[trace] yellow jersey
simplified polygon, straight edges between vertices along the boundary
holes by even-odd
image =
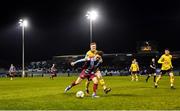
[[[170,55],[163,54],[158,61],[159,64],[162,64],[161,70],[168,70],[172,68],[172,55],[168,54]]]
[[[132,63],[130,69],[131,72],[139,71],[139,67],[137,63]]]
[[[89,50],[86,54],[85,58],[91,58],[95,56],[97,52],[97,50],[93,51]],[[99,67],[98,69],[95,71],[99,71]]]
[[[95,55],[97,52],[97,50],[93,51],[89,50],[86,54],[85,58],[90,57],[90,58],[95,56]]]

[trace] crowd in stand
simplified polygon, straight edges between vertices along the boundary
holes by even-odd
[[[31,62],[30,64],[26,64],[25,66],[26,74],[32,75],[35,74],[50,74],[51,72],[51,67],[53,63],[54,62],[49,63],[45,61],[41,61],[43,62]],[[118,64],[114,65],[103,65],[100,70],[101,70],[102,75],[107,76],[118,75],[123,76],[130,75],[129,69],[130,65],[124,64]],[[81,72],[81,67],[77,65],[76,67],[72,67],[66,62],[62,63],[56,63],[56,67],[58,75],[59,74],[63,74],[65,73],[69,75],[77,74]],[[147,73],[147,67],[149,66],[144,65],[140,65],[140,69],[139,74],[142,75],[146,75]],[[17,65],[16,67],[15,65],[16,75],[17,76],[21,76],[22,72],[22,68],[21,65]],[[0,72],[0,76],[11,76],[11,74],[9,74],[9,70],[11,69],[2,70],[1,68]],[[174,68],[175,70],[173,71],[180,72],[180,67],[176,67]],[[157,69],[157,73],[159,70],[160,69]]]

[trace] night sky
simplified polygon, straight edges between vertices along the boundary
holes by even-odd
[[[6,0],[5,2],[1,1],[0,6],[0,61],[4,61],[8,63],[21,63],[22,40],[21,33],[21,29],[18,25],[19,18],[26,18],[29,22],[29,27],[26,28],[25,33],[25,62],[51,59],[54,55],[79,54],[84,54],[89,48],[89,22],[85,16],[87,11],[90,9],[94,9],[98,11],[99,15],[98,19],[93,24],[93,41],[97,42],[98,48],[106,53],[119,53],[136,52],[136,41],[143,41],[150,40],[157,41],[159,50],[161,53],[164,48],[169,48],[173,51],[177,51],[180,50],[179,44],[180,30],[180,0],[108,0],[62,0],[56,1],[52,0],[48,1],[29,0],[19,1],[14,1],[14,2]]]

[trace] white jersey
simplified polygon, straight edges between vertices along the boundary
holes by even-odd
[[[15,66],[11,66],[9,70],[9,72],[15,72],[16,70]]]

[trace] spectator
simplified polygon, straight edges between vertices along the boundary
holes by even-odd
[[[14,80],[13,79],[16,73],[16,69],[14,65],[12,63],[9,69],[9,72],[10,80]]]

